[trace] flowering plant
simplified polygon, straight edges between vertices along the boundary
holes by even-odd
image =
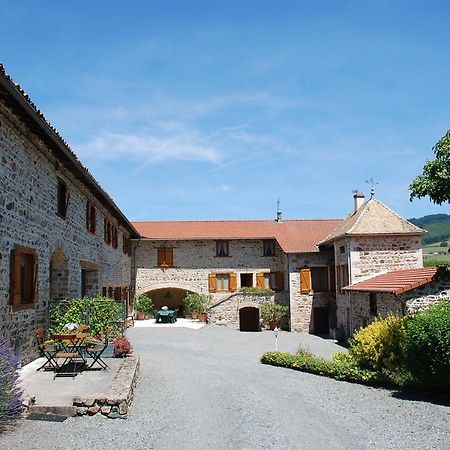
[[[130,341],[125,337],[114,338],[114,345],[113,343],[114,351],[114,356],[117,357],[122,357],[126,356],[131,353],[132,349],[132,347]]]

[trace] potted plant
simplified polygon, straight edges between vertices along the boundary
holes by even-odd
[[[191,315],[192,318],[196,317],[202,322],[207,322],[207,311],[211,302],[211,296],[204,294],[193,293],[189,293],[184,300],[186,308],[187,313]]]
[[[152,299],[145,294],[140,295],[135,297],[133,304],[134,311],[136,312],[136,318],[139,320],[143,320],[147,318],[149,314],[153,311],[153,304]]]
[[[115,338],[114,341],[114,348],[113,352],[115,357],[125,357],[131,353],[132,349],[131,343],[130,342],[127,338],[123,336],[124,337]]]
[[[268,324],[271,330],[273,330],[280,325],[281,320],[288,315],[289,308],[286,306],[275,303],[265,302],[261,304],[261,317],[264,322]]]

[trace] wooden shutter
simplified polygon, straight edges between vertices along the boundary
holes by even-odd
[[[116,286],[114,290],[114,299],[118,301],[120,301],[122,296],[122,290],[121,286]]]
[[[282,272],[276,272],[276,288],[279,290],[284,290],[284,273]]]
[[[217,288],[217,285],[216,274],[212,273],[208,275],[209,288],[209,292],[216,292]]]
[[[165,262],[166,266],[171,267],[173,267],[173,249],[171,248],[167,248],[165,254]]]
[[[256,274],[256,286],[259,288],[265,288],[265,274],[261,272]]]
[[[348,265],[344,265],[343,268],[343,282],[342,287],[344,287],[348,285],[349,284],[348,273]]]
[[[67,214],[68,208],[70,197],[70,191],[69,193],[68,189],[66,184],[65,200],[64,209],[64,216],[68,215]]]
[[[88,200],[86,203],[86,227],[90,232],[90,203]]]
[[[105,285],[102,289],[102,295],[103,297],[107,297],[107,288]]]
[[[20,305],[20,264],[18,252],[14,248],[11,252],[10,278],[10,303],[14,305]]]
[[[229,291],[231,291],[233,292],[237,290],[237,274],[233,272],[229,274]]]
[[[161,248],[158,248],[157,251],[157,265],[160,267],[164,266],[165,262],[165,249]]]
[[[300,289],[301,293],[309,293],[311,290],[311,273],[310,268],[302,268],[300,271]]]

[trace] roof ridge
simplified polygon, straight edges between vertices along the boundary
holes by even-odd
[[[279,223],[272,219],[195,219],[191,220],[185,219],[163,220],[131,220],[131,223],[165,223],[169,222],[176,223],[218,223],[241,222],[248,222],[252,223],[260,222],[273,223],[278,225],[282,225],[283,223],[296,222],[303,222],[334,221],[343,221],[344,219],[339,218],[335,218],[325,219],[322,218],[318,219],[291,219],[283,220],[283,222]]]

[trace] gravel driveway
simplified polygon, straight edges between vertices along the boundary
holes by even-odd
[[[15,430],[0,436],[0,448],[9,449],[167,449],[388,449],[450,449],[450,407],[425,401],[400,399],[391,391],[341,382],[317,376],[259,364],[258,358],[264,351],[274,349],[274,338],[272,332],[242,333],[221,327],[209,326],[199,330],[177,329],[135,328],[128,331],[136,350],[141,356],[141,373],[134,404],[127,420],[95,418],[71,418],[61,423],[23,420]],[[280,333],[279,350],[295,351],[300,343],[325,356],[340,349],[334,344],[311,335],[291,333]]]

